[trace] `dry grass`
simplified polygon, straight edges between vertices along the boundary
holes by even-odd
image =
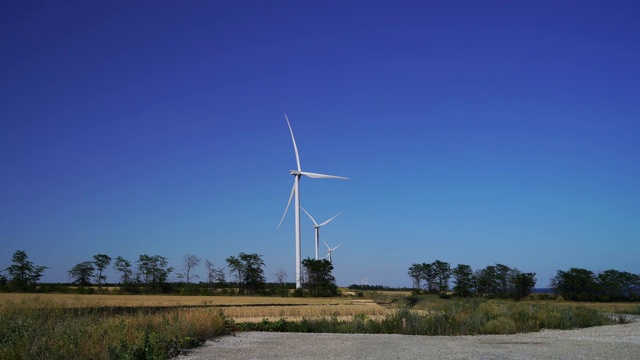
[[[386,316],[390,311],[371,302],[370,304],[328,305],[279,306],[272,306],[266,307],[262,306],[250,307],[228,307],[223,309],[224,315],[239,322],[248,322],[259,321],[263,319],[276,320],[276,319],[285,318],[291,321],[304,318],[326,318],[330,317],[345,318],[351,318],[356,315],[365,315],[370,318],[377,318]]]
[[[53,304],[64,307],[163,307],[196,306],[228,306],[267,305],[342,305],[351,303],[351,299],[343,298],[308,298],[248,296],[183,296],[161,295],[107,295],[103,294],[91,295],[63,294],[2,293],[1,293],[0,294],[0,306],[15,302],[23,302],[27,301],[33,304],[41,303],[43,307]]]
[[[280,297],[210,296],[174,296],[152,295],[85,295],[63,294],[32,294],[0,293],[0,308],[22,303],[29,303],[31,307],[48,308],[52,307],[69,308],[116,307],[186,307],[181,312],[196,317],[212,311],[222,311],[226,317],[239,322],[253,322],[265,319],[279,319],[284,317],[292,321],[299,320],[303,318],[314,318],[337,317],[343,319],[350,318],[356,315],[365,315],[371,318],[380,318],[388,314],[388,310],[376,304],[372,300],[341,298],[302,298]]]
[[[2,301],[0,312],[0,359],[138,359],[165,358],[178,354],[182,349],[194,347],[206,340],[231,331],[233,326],[214,307],[185,308],[164,308],[160,313],[148,307],[132,313],[111,313],[89,307],[71,307],[68,301],[63,307],[39,298],[28,298],[19,302],[14,300]]]

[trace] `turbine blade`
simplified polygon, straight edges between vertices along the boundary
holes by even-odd
[[[322,224],[319,225],[315,224],[319,227],[321,227],[327,224],[334,219],[339,215],[342,213],[339,213],[337,214],[331,218],[322,223]]]
[[[337,249],[337,248],[341,246],[341,244],[338,245],[331,250],[333,251]]]
[[[301,206],[300,208],[305,212],[312,221],[314,224],[314,225],[318,227],[322,225],[318,225],[314,218]]]
[[[326,245],[330,252],[331,251],[332,251],[328,244],[327,245],[326,240],[325,242],[323,238],[322,240],[325,245]]]
[[[288,209],[289,208],[293,197],[295,192],[295,181],[290,195],[290,196],[284,213],[278,225],[278,229],[279,228],[283,221],[287,213]]]
[[[297,168],[299,172],[301,172],[301,168],[298,150],[297,147],[293,132],[289,121],[287,116],[285,113],[285,118],[287,122],[289,128],[293,143],[295,155],[296,156]]]
[[[323,174],[307,172],[300,172],[302,176],[303,175],[312,178],[326,178],[341,179],[346,180],[349,178],[339,176]]]

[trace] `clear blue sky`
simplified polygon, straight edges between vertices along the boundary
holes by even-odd
[[[640,273],[640,6],[637,1],[126,1],[9,1],[0,3],[0,268],[8,266],[14,250],[25,250],[34,263],[49,266],[43,281],[67,281],[68,269],[100,252],[134,261],[142,254],[166,256],[180,272],[184,253],[199,255],[222,267],[225,257],[243,252],[263,254],[269,281],[280,267],[295,281],[293,213],[276,229],[293,184],[294,153],[284,114],[288,115],[298,142],[303,170],[350,177],[350,181],[302,179],[302,204],[319,222],[343,212],[320,233],[330,245],[343,244],[333,255],[337,284],[367,283],[394,286],[411,286],[407,270],[412,263],[438,260],[480,268],[497,263],[537,273],[539,287],[544,287],[557,270],[580,267],[595,271],[611,269]],[[303,218],[303,258],[314,255],[312,221]]]

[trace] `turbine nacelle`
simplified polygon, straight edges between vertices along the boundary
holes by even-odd
[[[315,173],[302,171],[294,170],[290,170],[290,174],[296,176],[305,176],[311,178],[328,178],[337,179],[348,180],[348,178],[340,176],[331,175]]]

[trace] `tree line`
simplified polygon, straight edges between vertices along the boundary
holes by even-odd
[[[556,276],[551,279],[551,286],[557,294],[568,300],[579,301],[636,301],[640,300],[640,274],[635,274],[611,269],[596,273],[589,270],[578,268],[572,268],[567,271],[557,270]]]
[[[82,288],[97,287],[99,292],[103,289],[108,279],[104,272],[111,266],[119,274],[118,284],[121,292],[130,293],[165,293],[178,292],[188,294],[211,294],[223,289],[222,294],[263,294],[287,295],[294,284],[286,282],[287,274],[281,268],[275,273],[276,283],[267,284],[264,272],[265,263],[260,255],[241,252],[238,256],[230,256],[224,260],[232,280],[227,282],[224,267],[217,268],[211,261],[204,259],[207,278],[197,283],[193,282],[200,277],[193,272],[201,264],[203,259],[191,254],[185,254],[182,259],[182,272],[176,273],[178,284],[169,282],[169,276],[176,271],[169,264],[169,259],[164,256],[141,254],[134,263],[120,256],[113,258],[106,254],[95,254],[91,260],[83,261],[75,265],[68,271],[70,284]],[[47,267],[33,264],[24,250],[19,250],[14,253],[11,265],[5,269],[8,276],[0,272],[0,289],[18,292],[35,292],[39,281]],[[320,260],[304,259],[303,264],[303,289],[294,292],[294,296],[333,296],[339,294],[332,273],[333,267],[328,260]]]
[[[437,260],[431,263],[413,263],[408,270],[408,274],[412,280],[414,289],[431,293],[436,293],[463,297],[482,296],[521,299],[527,297],[535,286],[537,280],[534,273],[526,272],[501,264],[490,265],[482,269],[473,270],[469,265],[459,264],[453,269],[448,262]],[[567,300],[580,301],[640,301],[640,275],[611,269],[596,274],[588,269],[572,268],[567,271],[558,270],[555,277],[551,279],[550,285],[555,294]],[[451,279],[455,285],[450,289]]]
[[[490,265],[484,268],[473,271],[470,265],[460,264],[453,268],[447,262],[436,260],[431,263],[413,263],[408,270],[408,274],[412,280],[414,289],[423,290],[428,293],[437,293],[443,296],[453,295],[462,297],[483,296],[521,299],[529,295],[536,283],[535,273],[522,272],[516,268],[501,264]],[[453,277],[454,286],[450,290],[450,282]]]

